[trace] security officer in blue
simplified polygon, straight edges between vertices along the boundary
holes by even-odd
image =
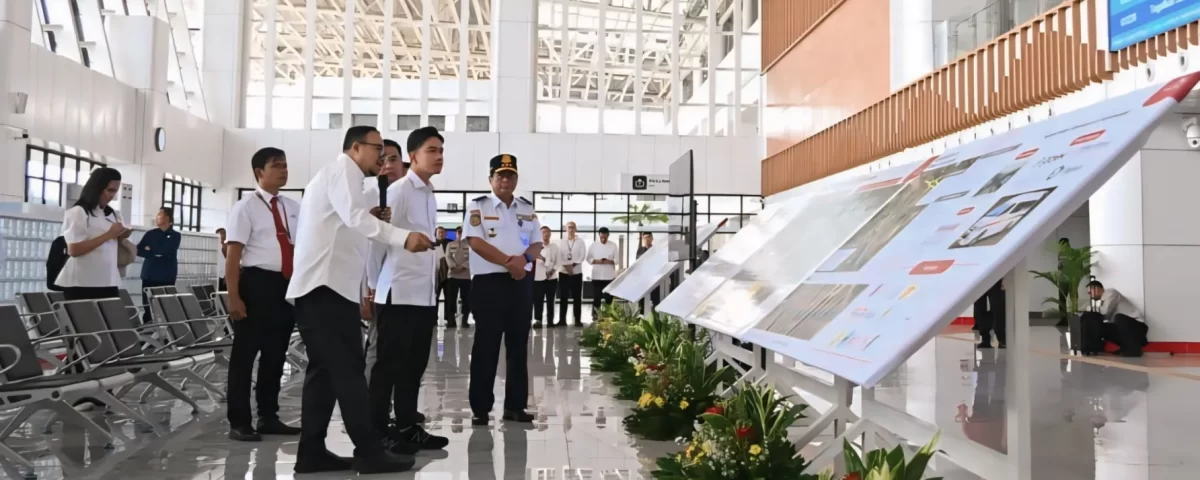
[[[538,221],[531,202],[513,195],[518,183],[517,158],[503,153],[491,159],[489,181],[493,193],[473,199],[468,205],[462,233],[470,244],[469,264],[472,277],[472,288],[469,304],[477,325],[471,360],[469,395],[474,425],[487,425],[494,402],[494,386],[502,339],[505,347],[507,372],[503,416],[503,420],[530,423],[535,418],[525,411],[528,393],[527,349],[532,309],[533,261],[543,249]]]

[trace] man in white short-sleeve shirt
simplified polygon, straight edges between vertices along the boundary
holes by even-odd
[[[390,473],[411,469],[416,460],[400,452],[409,451],[409,445],[399,445],[386,439],[371,417],[360,318],[363,280],[366,269],[368,241],[376,241],[418,252],[432,248],[432,241],[425,235],[389,225],[390,212],[373,206],[361,189],[365,175],[377,174],[384,146],[379,132],[373,127],[356,126],[348,129],[343,144],[343,153],[315,174],[305,190],[296,237],[295,269],[286,296],[295,302],[297,327],[307,348],[308,361],[302,400],[302,430],[297,455],[296,473],[344,470],[346,460],[335,456],[326,449],[325,439],[335,404],[339,406],[346,431],[355,445],[353,467],[359,474]]]
[[[294,308],[285,297],[293,272],[295,236],[298,227],[301,208],[298,201],[279,195],[288,180],[288,167],[285,151],[268,146],[255,153],[250,163],[258,185],[254,192],[245,195],[231,208],[225,232],[225,256],[224,275],[228,289],[229,315],[235,335],[230,358],[227,415],[230,425],[229,438],[236,441],[259,442],[263,435],[298,435],[301,428],[285,425],[278,416],[280,386],[289,343],[295,326]],[[256,356],[259,362],[255,391],[258,413],[258,423],[253,425],[250,400],[251,380]]]
[[[559,270],[559,296],[560,302],[559,322],[555,326],[566,326],[568,301],[573,303],[574,324],[582,327],[582,296],[583,274],[582,265],[586,258],[587,249],[584,241],[577,236],[577,225],[573,222],[567,222],[566,227],[566,236],[558,241],[558,259],[557,263]]]

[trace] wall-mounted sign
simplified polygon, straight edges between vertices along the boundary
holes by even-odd
[[[670,179],[669,175],[622,174],[622,191],[638,193],[666,194],[670,193],[669,188]]]
[[[1156,35],[1200,19],[1200,0],[1109,0],[1109,51],[1116,51],[1124,48]]]

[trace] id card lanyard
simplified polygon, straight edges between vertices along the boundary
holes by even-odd
[[[280,211],[285,229],[285,234],[290,242],[294,243],[290,234],[290,225],[286,209],[286,204],[281,200],[277,202],[280,207]],[[270,205],[259,192],[255,192],[255,196],[260,200],[272,215],[274,215]]]

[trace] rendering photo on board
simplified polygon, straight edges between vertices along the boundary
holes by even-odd
[[[811,340],[852,303],[869,286],[865,284],[801,284],[784,300],[774,314],[757,327],[762,330],[803,340]]]
[[[1003,197],[952,244],[949,248],[965,248],[994,245],[999,243],[1004,237],[1009,232],[1040,204],[1056,187],[1052,187]]]

